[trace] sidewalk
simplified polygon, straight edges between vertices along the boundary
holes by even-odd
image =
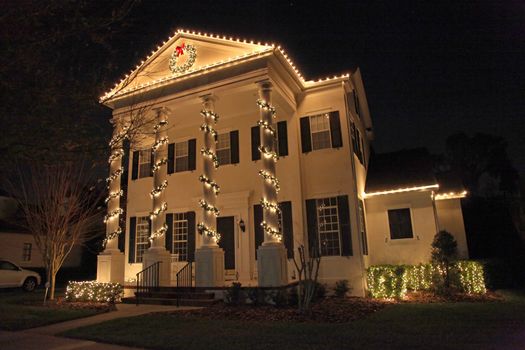
[[[156,305],[148,305],[116,304],[117,311],[110,312],[88,317],[64,322],[17,332],[4,331],[0,331],[0,349],[5,350],[33,350],[61,350],[78,349],[101,350],[124,350],[139,349],[128,347],[99,343],[91,341],[64,338],[53,336],[68,330],[125,317],[131,317],[149,313],[182,310],[200,309],[198,307],[184,307]]]

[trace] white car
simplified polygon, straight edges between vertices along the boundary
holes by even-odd
[[[26,291],[32,291],[41,283],[41,278],[39,274],[33,271],[24,269],[9,261],[0,258],[0,288],[21,287]]]

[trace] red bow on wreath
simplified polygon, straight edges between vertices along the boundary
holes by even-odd
[[[185,43],[184,44],[183,42],[181,46],[177,46],[175,50],[176,50],[176,53],[177,57],[184,54],[184,51],[183,51],[185,48]]]

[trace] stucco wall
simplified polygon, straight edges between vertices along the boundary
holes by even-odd
[[[445,200],[440,200],[436,201],[436,210],[438,215],[439,229],[448,231],[454,236],[458,244],[458,254],[460,258],[468,258],[468,249],[464,224],[461,206],[461,199],[449,199]]]

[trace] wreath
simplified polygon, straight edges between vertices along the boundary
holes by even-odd
[[[191,67],[192,67],[195,62],[196,58],[196,48],[190,44],[186,45],[183,42],[181,46],[177,46],[175,50],[172,54],[169,60],[169,67],[172,73],[176,74],[180,74],[185,72]],[[183,65],[177,66],[177,62],[179,57],[185,54],[185,52],[189,56],[187,60]]]

